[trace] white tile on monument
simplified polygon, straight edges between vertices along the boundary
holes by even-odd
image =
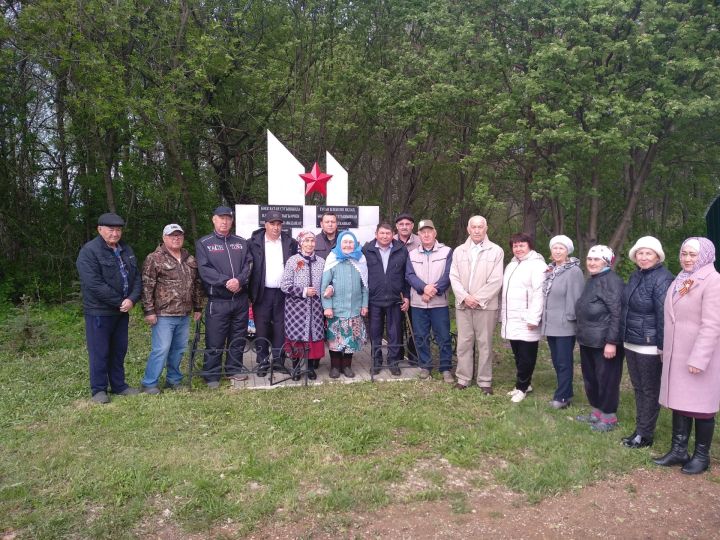
[[[348,173],[332,155],[326,151],[326,172],[334,177],[327,183],[327,187],[326,206],[348,206]]]
[[[299,176],[306,172],[305,168],[268,129],[267,133],[268,157],[268,205],[305,205],[305,184]]]

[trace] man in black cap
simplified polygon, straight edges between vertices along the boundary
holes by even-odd
[[[420,240],[418,236],[412,232],[413,230],[415,222],[413,216],[408,213],[401,213],[396,217],[395,222],[397,233],[394,235],[394,239],[399,241],[404,244],[408,252],[418,248],[420,245]]]
[[[253,260],[246,240],[232,233],[233,213],[231,207],[221,206],[215,209],[212,219],[214,231],[196,241],[196,257],[200,276],[208,298],[205,314],[206,334],[206,350],[204,360],[203,375],[209,388],[218,388],[222,370],[222,352],[227,349],[225,368],[226,375],[237,380],[246,380],[243,364],[243,356],[247,333],[249,304],[248,295],[248,286]]]
[[[76,264],[80,279],[86,330],[86,338],[89,357],[89,370],[92,401],[104,404],[109,403],[108,390],[117,395],[137,395],[138,390],[129,386],[125,380],[124,360],[127,352],[129,312],[141,296],[141,277],[133,250],[121,239],[125,221],[115,213],[106,213],[99,216],[97,228],[99,235],[81,248]]]
[[[288,259],[298,251],[298,242],[282,230],[283,218],[279,211],[271,210],[266,213],[264,226],[253,232],[249,243],[254,262],[250,285],[250,294],[253,304],[253,313],[256,330],[255,341],[258,365],[257,375],[261,377],[266,375],[272,361],[276,370],[285,371],[282,355],[282,348],[285,340],[284,323],[284,314],[285,296],[280,287],[285,265]],[[270,359],[270,347],[272,356]]]
[[[395,220],[395,225],[397,232],[394,236],[393,239],[403,244],[409,253],[414,249],[417,249],[421,245],[420,238],[413,231],[415,223],[413,216],[408,213],[400,213]],[[410,335],[408,325],[402,323],[402,337],[403,343],[408,343],[407,352],[403,346],[400,351],[401,358],[406,357],[412,364],[417,364],[417,353],[414,341]],[[413,310],[410,306],[406,312],[411,327],[412,321]]]

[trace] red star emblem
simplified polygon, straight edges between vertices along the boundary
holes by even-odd
[[[316,162],[309,173],[300,174],[299,176],[303,179],[306,184],[306,196],[314,192],[317,192],[326,197],[327,195],[327,183],[333,176],[322,172],[321,173],[318,163]]]

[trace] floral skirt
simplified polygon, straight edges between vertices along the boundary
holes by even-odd
[[[358,315],[359,316],[348,318],[333,317],[328,320],[328,326],[326,332],[326,337],[330,351],[351,352],[359,352],[367,340],[367,334],[364,322],[362,317]]]

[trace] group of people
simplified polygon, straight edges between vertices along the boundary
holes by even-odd
[[[627,362],[636,402],[636,429],[621,441],[630,449],[652,445],[660,404],[673,410],[672,449],[656,461],[660,465],[683,464],[683,473],[698,473],[707,469],[715,415],[720,405],[720,275],[714,270],[715,250],[711,241],[698,237],[686,239],[680,250],[681,273],[675,278],[664,266],[665,255],[660,242],[650,235],[637,240],[628,255],[637,266],[627,285],[612,269],[616,255],[604,244],[591,247],[586,257],[587,282],[570,238],[560,234],[549,241],[551,263],[547,264],[529,235],[520,233],[510,236],[511,261],[504,267],[504,250],[489,239],[486,219],[478,215],[468,219],[468,239],[454,250],[438,241],[433,221],[421,220],[415,235],[413,216],[401,213],[393,226],[385,221],[376,226],[375,239],[362,246],[351,231],[339,231],[334,213],[322,215],[319,233],[302,229],[295,239],[282,230],[282,213],[269,210],[264,225],[247,240],[232,233],[233,209],[222,206],[213,211],[213,232],[196,242],[195,258],[183,248],[184,232],[179,224],[165,226],[161,243],[140,268],[130,247],[121,240],[124,221],[115,214],[103,214],[98,221],[98,236],[83,247],[77,261],[82,287],[93,401],[108,403],[108,390],[121,396],[140,392],[125,383],[124,358],[127,350],[128,312],[141,298],[146,321],[152,326],[152,345],[140,391],[157,395],[162,369],[167,366],[165,388],[176,388],[182,381],[180,362],[187,345],[190,318],[200,319],[205,301],[205,350],[202,375],[209,388],[217,388],[222,375],[244,381],[249,371],[244,364],[250,301],[254,312],[256,365],[252,371],[263,377],[270,370],[285,371],[298,380],[302,369],[313,380],[328,347],[331,378],[354,377],[352,358],[370,337],[374,374],[387,367],[392,375],[400,375],[403,356],[415,355],[421,379],[432,377],[431,338],[439,349],[438,369],[444,381],[463,391],[474,381],[484,394],[493,394],[493,331],[499,318],[502,337],[510,342],[516,366],[515,386],[508,394],[513,403],[521,402],[531,391],[540,338],[546,337],[558,383],[550,405],[558,410],[568,407],[573,400],[573,353],[577,342],[585,391],[591,410],[576,418],[600,432],[616,429],[623,361]],[[457,366],[453,377],[449,301],[453,290],[457,328]],[[690,458],[687,444],[694,420],[696,437],[695,453]],[[405,337],[405,317],[411,320],[412,335]]]
[[[573,397],[573,350],[578,342],[584,387],[591,410],[575,419],[588,423],[593,431],[606,432],[616,428],[623,364],[625,358],[635,396],[636,411],[635,430],[621,441],[628,449],[652,446],[661,404],[672,410],[672,444],[669,452],[654,461],[660,466],[682,465],[682,473],[699,474],[709,467],[709,450],[714,431],[715,417],[720,405],[720,276],[714,267],[715,249],[711,241],[701,237],[690,237],[682,243],[679,259],[683,271],[675,278],[664,265],[665,253],[659,240],[651,236],[640,237],[629,251],[629,258],[638,266],[626,284],[612,269],[616,256],[608,246],[596,245],[588,250],[585,263],[589,278],[585,280],[578,259],[570,256],[574,247],[571,239],[563,235],[554,236],[549,243],[551,261],[549,265],[534,251],[532,239],[524,234],[511,236],[510,245],[514,255],[504,272],[502,295],[502,336],[510,341],[517,366],[516,386],[510,393],[512,401],[521,402],[532,389],[531,383],[540,337],[546,336],[558,383],[551,404],[556,409],[567,408]],[[693,422],[695,426],[695,448],[692,457],[688,454],[688,443]]]

